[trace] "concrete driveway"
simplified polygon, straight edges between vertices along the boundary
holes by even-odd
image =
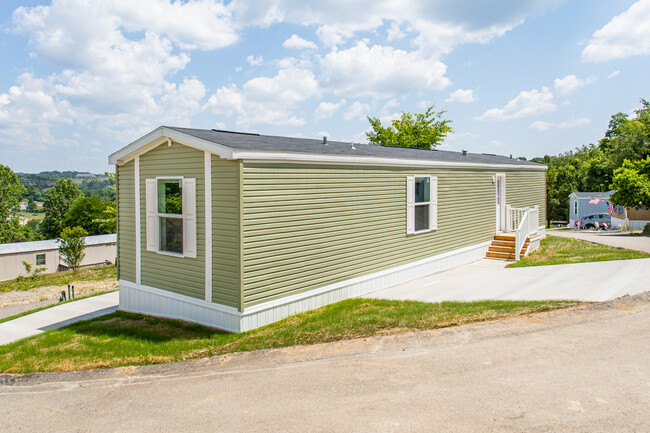
[[[650,253],[650,237],[635,235],[625,232],[616,231],[612,232],[594,231],[590,231],[556,230],[558,231],[549,230],[546,235],[571,238],[592,242],[618,248],[625,248]]]
[[[518,268],[504,268],[508,262],[496,260],[483,259],[479,261],[371,293],[362,297],[382,299],[405,300],[412,300],[428,302],[457,301],[470,301],[487,299],[524,300],[569,299],[587,301],[604,301],[628,294],[635,294],[650,290],[650,259],[626,260]]]

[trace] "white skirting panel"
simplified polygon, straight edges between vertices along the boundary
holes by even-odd
[[[484,258],[491,242],[486,242],[397,267],[323,287],[307,292],[294,295],[250,307],[241,312],[234,308],[208,302],[158,289],[120,280],[120,310],[185,320],[202,324],[232,332],[242,332],[260,327],[298,313],[311,310],[346,299],[359,296],[421,277],[433,273],[445,270]]]

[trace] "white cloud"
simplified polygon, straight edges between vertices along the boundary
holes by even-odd
[[[537,115],[546,112],[555,111],[556,105],[553,95],[547,87],[542,87],[541,92],[536,89],[528,91],[523,91],[516,97],[510,101],[502,108],[493,108],[488,110],[481,116],[476,118],[476,120],[507,120]]]
[[[315,0],[240,0],[230,4],[229,8],[240,24],[268,26],[275,23],[282,22],[306,26],[319,26],[317,34],[325,46],[338,46],[358,32],[374,32],[385,26],[390,41],[400,37],[402,25],[408,32],[418,32],[417,45],[430,53],[446,53],[460,43],[476,42],[485,43],[519,25],[531,14],[539,14],[560,4],[566,0],[523,0],[516,2],[459,2],[455,0],[422,1],[408,0],[398,2],[391,0],[348,0],[344,2],[326,2]],[[399,23],[398,29],[394,23]]]
[[[295,34],[294,34],[283,43],[283,47],[289,49],[318,49],[317,45],[312,41],[309,41],[302,38]]]
[[[472,89],[458,89],[451,93],[449,97],[444,102],[453,102],[470,103],[475,101],[476,99],[473,93]]]
[[[250,66],[259,66],[263,64],[264,63],[263,56],[259,55],[259,56],[248,55],[246,59]]]
[[[554,80],[554,86],[557,91],[559,95],[566,95],[583,86],[592,82],[596,80],[596,78],[592,76],[588,77],[584,79],[577,78],[576,76],[571,74],[564,77],[565,78],[559,79],[559,78]]]
[[[298,103],[320,94],[315,76],[311,71],[302,69],[282,69],[273,77],[257,77],[250,80],[243,85],[241,90],[234,84],[228,87],[222,87],[213,94],[203,108],[211,111],[216,114],[236,117],[235,123],[238,127],[249,128],[262,124],[300,126],[306,123],[304,118],[295,116],[292,112]]]
[[[618,70],[616,70],[614,71],[606,77],[609,79],[615,77],[620,74],[620,71]]]
[[[528,128],[541,131],[547,130],[553,128],[558,128],[563,129],[586,125],[590,123],[589,118],[582,118],[574,119],[567,121],[557,123],[553,123],[542,121],[536,121],[530,124]]]
[[[453,133],[447,136],[446,140],[444,141],[451,142],[456,141],[464,138],[471,139],[479,138],[480,136],[481,135],[469,132],[465,132],[461,133]]]
[[[346,120],[360,119],[364,119],[370,112],[370,107],[368,104],[362,103],[359,101],[354,101],[349,108],[345,113],[343,117]]]
[[[400,23],[394,22],[393,21],[387,31],[387,40],[390,41],[402,39],[406,36],[406,33],[402,31],[401,26],[400,28]]]
[[[501,141],[494,139],[490,141],[490,145],[493,147],[503,147],[507,146],[507,144]]]
[[[329,47],[334,47],[343,44],[347,39],[351,38],[354,34],[350,31],[344,30],[327,25],[321,25],[316,31],[316,33],[319,38],[324,46]]]
[[[325,119],[330,117],[343,106],[347,104],[345,99],[341,99],[338,103],[320,102],[315,111],[315,120]]]
[[[446,67],[443,63],[429,58],[423,57],[417,52],[409,52],[391,47],[376,45],[368,47],[365,42],[361,41],[354,46],[345,50],[333,50],[322,59],[320,80],[323,87],[337,94],[342,94],[357,97],[362,96],[385,97],[407,93],[437,90],[447,87],[450,83],[449,79],[445,77]]]
[[[600,62],[624,58],[637,55],[650,55],[650,0],[639,0],[626,11],[615,17],[603,27],[595,32],[582,53],[582,60],[588,62]]]

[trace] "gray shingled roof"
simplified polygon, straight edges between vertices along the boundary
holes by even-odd
[[[593,198],[603,200],[610,200],[610,195],[614,192],[612,191],[608,192],[575,192],[571,194],[573,194],[579,199],[591,199]]]
[[[437,150],[427,150],[392,147],[354,143],[354,149],[350,142],[327,141],[324,145],[321,140],[263,135],[227,131],[198,129],[174,127],[167,128],[208,141],[226,146],[234,149],[317,153],[339,155],[374,156],[381,157],[427,159],[440,161],[497,164],[530,165],[532,167],[542,167],[542,164],[497,155],[469,153],[465,156],[460,152]]]
[[[53,250],[58,249],[58,241],[55,239],[51,240],[47,240],[27,242],[23,242],[0,244],[0,255],[33,252]],[[103,235],[89,236],[85,238],[86,246],[106,244],[107,243],[117,243],[117,238],[116,234],[107,234]]]

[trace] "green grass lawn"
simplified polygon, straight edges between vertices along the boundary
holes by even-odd
[[[17,280],[12,280],[0,282],[0,292],[6,292],[14,290],[27,290],[40,287],[71,284],[86,281],[115,280],[117,277],[116,265],[108,265],[83,269],[78,271],[76,275],[71,271],[66,271],[47,274],[43,274],[37,277],[27,277]]]
[[[574,239],[559,237],[555,237],[551,235],[541,240],[541,245],[539,249],[531,253],[517,262],[507,265],[508,268],[517,267],[538,266],[559,264],[576,263],[630,259],[649,258],[650,254],[637,251],[610,247]]]
[[[39,222],[40,223],[44,219],[45,213],[43,212],[38,212],[34,213],[25,211],[22,211],[18,212],[18,215],[27,219],[28,220],[35,220]]]
[[[579,304],[574,301],[495,301],[431,303],[360,299],[351,299],[297,315],[246,333],[231,334],[185,322],[120,312],[77,323],[4,346],[0,346],[0,372],[17,373],[67,371],[162,363],[244,351],[321,343],[356,338],[446,327],[556,309]]]

